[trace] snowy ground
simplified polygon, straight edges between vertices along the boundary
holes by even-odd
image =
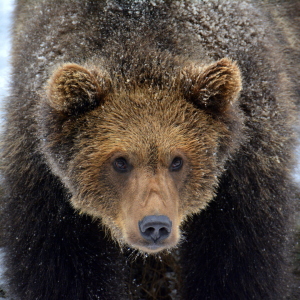
[[[11,16],[13,8],[13,0],[0,0],[0,129],[3,122],[3,113],[2,115],[3,101],[4,97],[8,94],[8,81],[9,77],[8,74],[10,73],[9,60],[10,41],[9,36],[10,30],[9,30],[11,23]],[[296,180],[300,183],[300,168],[298,164],[296,175]],[[0,250],[0,290],[3,283],[1,280],[1,274],[2,270],[1,265],[1,260],[2,254]],[[298,156],[299,155],[300,151],[298,151]]]

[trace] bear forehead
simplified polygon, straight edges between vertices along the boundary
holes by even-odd
[[[146,91],[110,94],[98,110],[93,112],[102,119],[100,123],[106,126],[111,126],[115,127],[122,132],[128,130],[128,125],[131,130],[137,129],[139,131],[146,128],[152,128],[158,130],[168,130],[176,128],[180,130],[184,129],[199,128],[207,127],[208,130],[213,123],[211,117],[184,99],[182,95],[169,92],[160,91],[156,92]],[[150,136],[156,133],[153,131]]]
[[[121,142],[131,145],[135,143],[150,145],[163,145],[167,146],[185,144],[189,141],[210,135],[213,135],[214,130],[213,121],[210,116],[187,101],[179,94],[171,94],[160,92],[139,92],[116,94],[110,95],[99,108],[90,113],[88,119],[90,129],[94,132],[95,136],[99,136],[101,141],[106,140],[116,141],[119,146]]]
[[[87,159],[97,160],[100,165],[112,157],[117,156],[123,156],[141,165],[148,164],[149,160],[153,160],[168,164],[170,159],[177,155],[186,155],[191,158],[198,159],[202,156],[206,156],[211,153],[211,149],[216,147],[218,134],[216,129],[212,125],[213,121],[211,117],[185,100],[179,95],[170,95],[162,92],[152,93],[145,91],[146,92],[115,94],[111,95],[96,109],[89,113],[86,117],[86,122],[88,127],[85,131],[85,139],[81,136],[79,140],[83,160]]]

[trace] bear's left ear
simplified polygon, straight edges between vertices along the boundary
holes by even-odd
[[[193,103],[198,107],[206,110],[213,114],[219,114],[225,112],[237,99],[242,87],[242,81],[240,71],[236,63],[227,58],[223,58],[215,63],[203,68],[193,66],[185,67],[182,72],[181,85],[185,98],[189,101]]]
[[[47,88],[48,104],[57,111],[66,115],[78,115],[96,108],[101,102],[101,101],[111,89],[111,82],[108,76],[102,75],[97,70],[90,71],[83,67],[76,64],[65,64],[54,72],[49,81]]]

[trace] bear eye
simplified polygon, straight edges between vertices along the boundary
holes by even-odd
[[[116,171],[121,173],[125,173],[125,172],[129,171],[129,165],[127,161],[124,157],[120,157],[116,159],[113,162],[113,166]]]
[[[172,162],[170,166],[170,170],[173,171],[177,171],[181,170],[181,169],[183,165],[183,159],[180,157],[175,157]]]

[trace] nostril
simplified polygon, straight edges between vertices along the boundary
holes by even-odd
[[[143,232],[147,235],[149,235],[149,236],[154,234],[155,232],[155,228],[154,227],[150,227],[148,228]]]
[[[139,227],[142,237],[148,241],[156,243],[156,242],[161,241],[165,239],[170,235],[172,227],[172,223],[168,217],[163,215],[156,216],[156,215],[145,216],[140,222],[139,220]]]
[[[169,230],[168,232],[168,229],[164,227],[160,229],[159,232],[161,237],[165,237],[164,236],[168,237],[170,232]]]

